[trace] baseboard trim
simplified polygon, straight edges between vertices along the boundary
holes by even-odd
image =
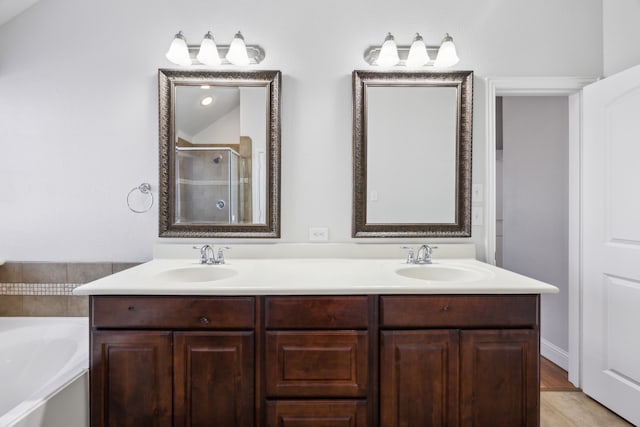
[[[568,371],[569,363],[569,359],[568,352],[562,349],[550,342],[542,338],[541,341],[541,355],[560,367],[566,371]]]

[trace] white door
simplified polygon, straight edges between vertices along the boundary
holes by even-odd
[[[583,291],[582,336],[582,386],[585,393],[636,425],[640,425],[640,65],[585,87],[583,93],[583,165],[581,185],[582,199],[582,283]]]

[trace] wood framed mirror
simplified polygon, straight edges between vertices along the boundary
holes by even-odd
[[[280,238],[280,99],[281,71],[216,71],[160,69],[158,73],[159,89],[160,194],[159,237]]]
[[[473,106],[473,71],[434,72],[394,71],[390,72],[357,70],[352,73],[353,103],[353,198],[352,237],[471,237],[472,116]]]

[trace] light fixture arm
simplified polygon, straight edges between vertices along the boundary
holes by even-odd
[[[384,67],[403,66],[414,69],[422,67],[429,67],[442,69],[451,67],[455,65],[459,62],[455,44],[452,37],[447,32],[439,46],[427,46],[419,33],[416,33],[412,45],[408,45],[400,46],[396,45],[392,35],[388,33],[382,46],[371,46],[364,51],[364,60],[371,65],[378,65]]]

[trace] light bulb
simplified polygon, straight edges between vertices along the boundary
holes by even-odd
[[[216,44],[210,31],[204,36],[200,46],[199,51],[196,57],[200,63],[207,65],[214,66],[220,65],[221,62]]]
[[[389,33],[388,33],[382,45],[377,59],[375,62],[378,65],[384,67],[389,67],[398,64],[400,60],[398,54],[397,47],[393,36]]]
[[[175,36],[171,44],[169,49],[165,55],[168,60],[175,64],[183,66],[188,66],[192,64],[187,45],[186,40],[181,31],[179,31]]]
[[[459,62],[459,58],[457,54],[455,45],[451,36],[447,33],[443,39],[442,43],[440,47],[435,61],[434,66],[440,68],[451,67]]]
[[[238,31],[234,37],[227,53],[226,58],[231,64],[240,66],[244,66],[249,65],[250,61],[248,56],[244,39],[240,31]]]
[[[417,33],[410,48],[406,62],[406,66],[411,67],[419,67],[427,64],[430,60],[427,50],[426,46],[423,39],[419,33]]]

